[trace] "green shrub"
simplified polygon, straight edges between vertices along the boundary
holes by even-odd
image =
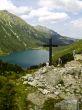
[[[54,108],[55,104],[63,100],[64,99],[58,99],[51,98],[47,99],[44,103],[43,108],[43,110],[54,110]]]
[[[68,53],[66,54],[61,57],[62,61],[63,65],[64,64],[69,61],[74,60],[72,53]]]
[[[16,91],[14,87],[15,87],[14,82],[7,79],[6,77],[0,76],[0,87],[1,85],[0,90],[0,110],[14,110],[14,107],[16,107],[16,103],[15,98]]]
[[[53,65],[57,66],[58,64],[58,58],[61,58],[62,62],[61,66],[62,66],[66,63],[72,60],[74,60],[72,53],[66,53],[61,55],[60,53],[59,56],[53,56],[56,58],[53,58]]]
[[[5,75],[5,72],[7,74],[8,71],[8,75],[9,73],[11,74],[12,72],[15,72],[17,74],[21,73],[21,72],[24,72],[24,70],[19,66],[18,65],[14,65],[14,64],[9,64],[10,63],[2,62],[2,61],[0,61],[0,75]],[[11,72],[11,73],[10,73]]]
[[[16,81],[6,78],[8,77],[0,76],[0,110],[28,110],[28,104],[29,104],[26,97],[27,97],[28,91],[28,89],[26,92],[25,88],[26,89],[25,85],[21,84],[23,83],[17,82]]]

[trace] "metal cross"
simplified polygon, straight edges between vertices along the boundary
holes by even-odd
[[[52,63],[52,47],[58,47],[58,45],[53,45],[52,40],[52,38],[49,39],[49,44],[45,45],[47,44],[42,45],[45,47],[49,47],[49,64],[51,67]]]

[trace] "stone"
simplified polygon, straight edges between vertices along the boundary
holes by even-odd
[[[77,110],[77,100],[75,99],[69,99],[62,101],[58,103],[55,105],[55,109],[56,109],[59,110],[57,109],[62,110]]]
[[[59,92],[54,92],[55,95],[59,95]]]
[[[49,62],[46,62],[46,66],[48,67],[49,66]]]
[[[57,90],[59,88],[57,84],[55,87]]]
[[[36,92],[28,94],[27,99],[28,100],[30,100],[33,104],[38,106],[41,107],[42,107],[44,103],[47,98],[48,97],[44,97],[46,96],[44,95],[40,92],[36,91]]]
[[[51,92],[46,89],[44,89],[38,88],[38,90],[42,92],[42,94],[46,95],[47,94]]]
[[[29,108],[29,110],[33,110],[33,108]]]
[[[75,76],[76,79],[78,79],[78,76]]]
[[[65,92],[70,92],[70,90],[69,89],[65,89]]]
[[[37,80],[33,80],[32,82],[29,82],[27,83],[33,86],[36,86],[37,84]]]
[[[59,84],[58,83],[58,87],[61,87],[63,85]]]
[[[26,80],[31,77],[32,79],[32,75],[31,74],[27,74],[27,75],[22,77],[22,79]]]
[[[24,81],[23,84],[28,84],[28,81]]]

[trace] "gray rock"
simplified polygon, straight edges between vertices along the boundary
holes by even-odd
[[[77,66],[73,66],[76,64],[72,64],[72,67],[71,65],[70,67],[71,63],[76,63],[76,62],[72,62],[68,64],[69,65],[61,68],[57,68],[52,66],[50,67],[51,66],[44,67],[40,69],[32,75],[30,74],[27,75],[22,77],[21,79],[23,83],[23,84],[27,84],[27,83],[35,87],[37,87],[37,88],[36,92],[28,94],[28,95],[27,99],[31,101],[35,106],[36,104],[36,108],[38,109],[33,109],[36,110],[40,110],[44,103],[48,98],[52,98],[56,99],[58,97],[65,99],[61,102],[56,104],[55,107],[55,108],[59,108],[58,107],[60,108],[55,110],[77,110],[76,108],[77,104],[77,100],[75,98],[76,96],[81,97],[82,95],[82,67],[78,65],[80,64],[78,63],[75,65]],[[37,108],[38,106],[39,108]],[[74,98],[71,98],[72,97]]]
[[[40,107],[42,107],[44,103],[47,98],[48,97],[44,97],[46,96],[44,95],[40,92],[36,91],[38,92],[30,93],[27,97],[27,99],[31,101],[34,105],[36,105]]]
[[[58,102],[55,106],[55,109],[60,110],[77,110],[77,100],[75,99],[68,99],[63,101],[59,103]]]
[[[42,94],[46,95],[47,94],[51,92],[46,89],[44,89],[38,88],[38,90],[42,92]]]

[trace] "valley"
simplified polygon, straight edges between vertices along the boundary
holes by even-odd
[[[43,26],[38,25],[36,26],[32,26],[25,21],[19,17],[5,10],[0,10],[0,110],[78,110],[82,110],[82,55],[81,57],[82,51],[82,40],[79,40],[68,37],[63,36],[56,32]],[[44,63],[48,62],[49,56],[48,48],[45,48],[41,45],[45,44],[49,44],[49,39],[52,38],[52,45],[58,45],[58,47],[54,48],[53,49],[53,56],[52,65],[50,66]],[[58,65],[58,59],[61,58],[62,62],[62,63],[59,67]],[[73,50],[77,51],[76,52],[76,59],[74,59],[73,54]],[[29,67],[32,66],[31,68],[27,69],[27,67]]]
[[[47,28],[42,26],[38,26],[34,27],[30,25],[20,18],[13,14],[12,14],[5,10],[1,10],[3,11],[0,11],[0,51],[4,53],[17,51],[29,49],[27,48],[36,48],[40,46],[40,48],[42,44],[47,44],[50,37],[51,38],[52,36],[53,40],[53,44],[58,43],[56,44],[63,45],[64,45],[72,43],[76,40],[75,39],[67,38],[69,37],[64,37],[60,35],[56,32]],[[46,32],[45,30],[46,28]]]

